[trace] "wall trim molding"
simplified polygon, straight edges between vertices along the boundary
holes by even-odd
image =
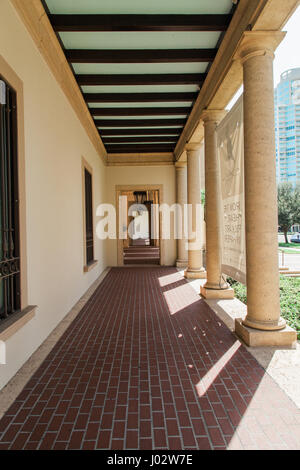
[[[16,333],[28,323],[31,319],[35,317],[36,313],[37,306],[28,306],[23,310],[11,315],[5,320],[0,325],[0,341],[6,342],[8,339]]]
[[[119,198],[122,194],[122,192],[137,191],[145,191],[149,190],[158,191],[159,195],[159,205],[164,204],[164,185],[160,184],[126,184],[122,185],[115,185],[115,203],[117,219],[116,221],[117,245],[117,266],[120,267],[124,266],[123,255],[123,239],[119,239]],[[165,267],[165,255],[166,251],[165,242],[162,237],[163,229],[163,221],[161,211],[159,217],[159,225],[160,247],[160,265]]]
[[[82,189],[82,201],[83,221],[82,225],[83,231],[83,272],[86,273],[90,272],[98,264],[98,260],[93,259],[89,264],[87,263],[86,250],[86,206],[85,169],[90,173],[92,180],[92,203],[93,225],[93,250],[95,256],[95,250],[96,230],[96,225],[94,207],[95,209],[95,198],[94,179],[94,175],[93,168],[83,156],[81,158],[81,167]]]
[[[66,59],[63,51],[40,0],[32,0],[28,1],[20,0],[10,0],[16,11],[29,32],[37,47],[64,93],[80,121],[97,152],[104,163],[107,164],[107,153],[103,144],[101,138],[93,120],[70,67]]]
[[[180,158],[184,150],[186,143],[197,140],[196,135],[202,115],[203,109],[224,109],[243,83],[243,70],[240,61],[235,59],[235,55],[244,37],[246,31],[257,30],[269,32],[279,31],[293,13],[299,4],[299,0],[254,0],[250,1],[246,0],[240,0],[231,22],[221,44],[215,59],[210,69],[179,140],[178,141],[174,152],[176,161]]]
[[[108,158],[107,163],[108,166],[155,166],[170,165],[174,165],[174,157],[172,153],[154,153],[150,154],[144,153],[137,153],[135,154],[131,153],[126,154],[108,154]]]
[[[18,156],[18,174],[19,196],[19,230],[20,252],[21,266],[20,264],[21,282],[21,311],[28,307],[28,285],[27,262],[27,219],[26,210],[27,206],[26,201],[26,180],[25,147],[24,111],[24,95],[23,82],[2,56],[0,54],[0,77],[2,76],[16,92],[17,98],[17,118],[18,140],[18,148],[17,152]]]

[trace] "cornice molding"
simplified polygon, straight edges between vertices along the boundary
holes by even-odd
[[[108,166],[163,166],[174,165],[174,157],[172,153],[160,153],[146,154],[140,153],[142,154],[108,154],[108,158],[107,163]]]
[[[215,95],[217,94],[230,69],[233,60],[233,56],[245,30],[251,22],[259,7],[265,4],[267,0],[240,0],[232,20],[221,44],[215,59],[210,69],[191,113],[175,149],[175,156],[178,160],[185,147],[186,143],[190,142],[194,132],[197,127],[202,114],[203,110],[208,108],[211,104]],[[236,85],[231,79],[230,81],[228,94],[231,94],[233,88],[233,94],[240,85],[242,80],[242,68],[240,63],[241,72]],[[221,96],[220,103],[212,103],[214,109],[221,109],[225,107],[227,103],[223,104],[224,96]]]
[[[40,52],[71,105],[97,152],[104,163],[107,164],[107,154],[98,131],[90,114],[81,92],[59,42],[55,34],[42,4],[40,0],[10,0],[18,14],[31,36]]]
[[[215,59],[209,71],[206,79],[175,149],[175,157],[177,161],[184,151],[186,144],[195,140],[194,134],[197,130],[203,111],[207,109],[224,109],[242,84],[243,78],[243,67],[240,59],[236,59],[236,53],[244,37],[245,33],[257,30],[282,34],[280,30],[299,4],[299,0],[240,0],[232,20],[221,44]]]

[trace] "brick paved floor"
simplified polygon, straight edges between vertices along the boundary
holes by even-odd
[[[113,268],[46,359],[0,422],[0,449],[242,449],[300,449],[300,412],[284,393],[189,285],[174,268]]]

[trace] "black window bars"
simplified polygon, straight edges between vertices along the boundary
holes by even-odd
[[[89,265],[94,259],[94,246],[93,225],[93,213],[92,190],[92,176],[90,172],[85,168],[85,211],[86,233],[86,264]]]
[[[20,290],[20,254],[19,231],[19,203],[18,180],[18,160],[17,117],[17,101],[16,92],[0,77],[0,183],[1,187],[0,194],[0,322],[21,309]]]

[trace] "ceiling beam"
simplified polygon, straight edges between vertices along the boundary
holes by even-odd
[[[143,85],[186,85],[193,84],[202,85],[206,77],[206,73],[201,73],[197,74],[193,73],[192,74],[188,73],[180,74],[175,73],[173,74],[77,74],[76,77],[78,84],[82,86],[89,86],[87,85],[96,86]]]
[[[90,103],[127,102],[181,102],[196,101],[198,94],[197,92],[184,92],[164,93],[159,93],[84,93],[84,97],[86,101]]]
[[[192,108],[190,107],[151,107],[147,108],[88,108],[93,116],[136,116],[159,115],[186,115],[190,113]]]
[[[219,14],[188,14],[184,15],[176,14],[144,14],[133,15],[127,14],[115,15],[105,14],[107,15],[91,14],[53,14],[48,16],[55,31],[59,32],[66,31],[91,32],[124,31],[226,31],[233,15]]]
[[[176,143],[178,137],[176,136],[163,136],[159,137],[159,136],[131,137],[126,136],[124,137],[102,137],[102,140],[104,144],[108,144],[129,143],[140,143],[151,142],[155,143],[164,142],[171,142]]]
[[[108,136],[133,135],[170,135],[179,136],[182,131],[182,127],[178,127],[180,128],[172,128],[144,129],[112,129],[98,128],[99,133],[102,135]]]
[[[173,144],[126,144],[122,145],[122,144],[118,145],[108,144],[110,145],[105,145],[106,149],[107,149],[108,153],[134,153],[155,152],[173,152],[175,145]]]
[[[134,50],[98,50],[76,49],[66,49],[65,52],[67,60],[71,63],[157,63],[206,62],[212,62],[216,55],[218,49],[178,49]]]
[[[120,120],[116,119],[110,120],[99,120],[95,119],[95,123],[97,127],[113,127],[111,128],[120,127],[142,127],[165,126],[170,126],[179,125],[184,126],[186,122],[186,119],[147,119],[143,120],[138,119],[130,120],[124,119]]]

